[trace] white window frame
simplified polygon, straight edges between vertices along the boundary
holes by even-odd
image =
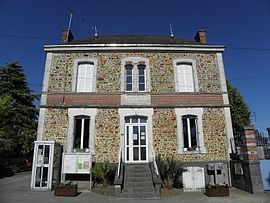
[[[185,58],[181,59],[177,59],[173,60],[174,73],[175,83],[175,91],[178,92],[188,92],[186,91],[180,91],[180,83],[178,79],[178,64],[190,64],[192,67],[193,76],[194,90],[193,92],[198,92],[199,90],[198,79],[197,75],[196,60],[188,58]]]
[[[98,60],[95,58],[79,58],[74,60],[73,70],[72,79],[72,92],[77,92],[77,86],[78,70],[79,64],[90,63],[90,64],[94,64],[93,77],[92,83],[92,87],[91,91],[86,91],[89,92],[96,92],[96,82],[97,68],[97,64]]]
[[[178,140],[177,138],[178,144],[177,153],[180,154],[199,153],[206,153],[206,149],[204,143],[203,127],[202,118],[203,112],[203,108],[175,108],[175,112],[177,117],[177,134]],[[192,115],[197,117],[197,143],[198,145],[196,150],[194,151],[188,151],[184,149],[184,145],[183,126],[183,122],[182,118],[186,115]]]
[[[121,61],[121,92],[144,92],[150,92],[150,74],[149,61],[147,58],[139,57],[126,57],[128,58],[123,58]],[[132,77],[132,91],[127,91],[126,88],[126,77],[125,72],[126,66],[128,63],[126,62],[132,62],[131,65],[133,66]],[[139,74],[138,65],[139,67],[141,61],[143,61],[145,66],[145,90],[143,91],[139,91]]]
[[[97,109],[95,108],[68,108],[68,121],[69,119],[67,142],[67,152],[73,152],[74,136],[75,124],[74,120],[76,116],[81,116],[81,115],[90,117],[90,122],[89,129],[90,127],[89,144],[90,152],[93,154],[95,154],[95,117],[97,113]]]
[[[182,123],[185,118],[187,121],[187,133],[188,143],[188,148],[183,147],[185,148],[184,149],[184,151],[188,151],[188,149],[189,148],[192,148],[191,134],[190,121],[192,119],[196,120],[195,121],[196,138],[196,149],[194,149],[194,151],[198,151],[198,144],[199,146],[198,141],[198,120],[197,116],[193,115],[183,115],[182,118]],[[184,131],[183,133],[183,140],[184,138]],[[182,127],[184,127],[183,125]]]
[[[85,120],[88,119],[89,119],[89,125],[88,140],[88,146],[87,148],[91,147],[90,146],[90,124],[91,120],[89,116],[81,115],[79,116],[75,116],[74,118],[74,123],[75,121],[74,125],[76,130],[77,126],[75,125],[77,125],[77,121],[75,120],[81,120],[82,124],[81,123],[81,128],[80,143],[80,148],[75,148],[74,146],[74,149],[84,149],[84,137],[85,127],[84,129],[85,124]],[[75,137],[76,131],[75,129],[74,131],[74,139]],[[75,145],[73,141],[73,146]]]

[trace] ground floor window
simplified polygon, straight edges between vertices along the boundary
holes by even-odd
[[[84,149],[89,148],[90,123],[90,117],[86,116],[76,116],[75,119],[74,137],[74,141],[73,148],[76,149]]]
[[[183,131],[184,146],[184,150],[190,151],[195,150],[197,149],[198,145],[197,137],[198,133],[197,126],[197,117],[193,115],[186,115],[182,117]]]

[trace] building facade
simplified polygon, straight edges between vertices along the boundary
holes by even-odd
[[[46,61],[40,111],[37,141],[49,141],[54,140],[62,145],[64,152],[72,153],[81,152],[90,153],[94,162],[118,162],[120,151],[123,163],[147,163],[153,161],[153,155],[160,155],[164,159],[172,156],[181,161],[185,167],[194,167],[203,169],[204,182],[212,181],[212,173],[207,170],[208,163],[220,163],[224,164],[218,177],[221,183],[229,183],[229,171],[228,164],[231,147],[230,141],[233,136],[222,54],[224,50],[223,46],[206,44],[205,31],[198,31],[194,41],[171,36],[96,36],[84,40],[70,41],[70,31],[65,31],[63,37],[64,43],[59,45],[45,45]]]

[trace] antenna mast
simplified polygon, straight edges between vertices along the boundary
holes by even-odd
[[[98,35],[97,27],[95,25],[94,27],[94,36],[97,37]]]
[[[173,37],[174,37],[173,31],[171,23],[169,24],[170,30],[170,36]]]
[[[68,31],[70,31],[72,19],[73,13],[71,12],[68,26]]]

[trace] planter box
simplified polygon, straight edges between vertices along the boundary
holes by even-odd
[[[65,187],[61,186],[63,187],[54,187],[54,195],[57,196],[76,196],[77,194],[77,186],[71,186]]]
[[[206,195],[210,197],[225,196],[229,196],[229,187],[227,186],[221,186],[211,187],[211,188],[207,186],[206,187]]]

